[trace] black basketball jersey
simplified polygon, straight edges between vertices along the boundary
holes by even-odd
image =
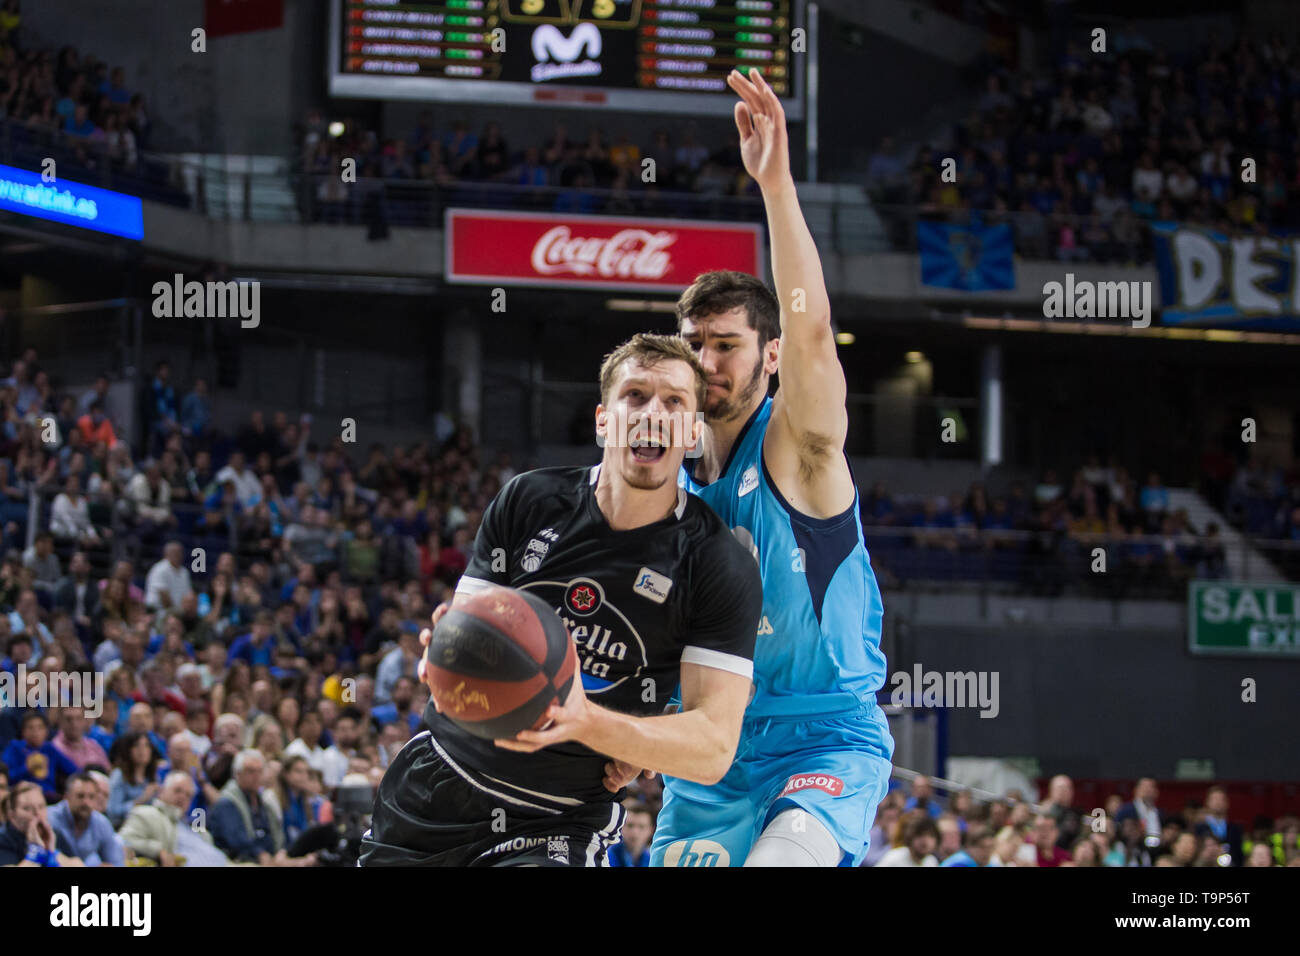
[[[762,602],[762,585],[756,561],[705,502],[679,488],[675,511],[656,523],[627,531],[612,530],[595,500],[598,466],[547,468],[520,474],[503,488],[485,511],[469,564],[456,593],[471,593],[493,584],[518,588],[539,596],[565,620],[574,641],[585,691],[591,702],[629,715],[664,713],[678,685],[681,662],[696,663],[752,677],[752,661]],[[581,801],[612,800],[602,781],[606,757],[572,741],[529,754],[507,751],[463,731],[428,704],[424,717],[439,745],[461,765],[538,796]]]

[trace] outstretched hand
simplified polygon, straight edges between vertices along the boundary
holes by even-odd
[[[727,76],[728,85],[742,98],[733,109],[740,139],[740,150],[745,169],[762,190],[777,186],[791,176],[788,136],[785,114],[778,97],[762,76],[759,69],[751,69],[748,78],[735,69]]]

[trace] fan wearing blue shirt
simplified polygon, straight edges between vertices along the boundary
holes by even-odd
[[[262,666],[269,668],[273,662],[274,643],[271,639],[274,620],[271,612],[263,609],[256,613],[250,631],[236,638],[230,647],[227,657],[227,667],[237,660],[242,660],[252,668]]]
[[[649,808],[643,805],[637,805],[628,808],[619,841],[612,845],[607,852],[608,863],[612,867],[650,867],[650,844],[653,832],[653,817]]]
[[[943,867],[979,867],[1000,866],[1001,864],[993,855],[995,840],[992,830],[984,824],[970,825],[965,837],[967,843],[963,849],[946,858],[939,866]]]

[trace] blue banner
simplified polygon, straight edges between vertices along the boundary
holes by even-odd
[[[924,285],[967,291],[1011,290],[1015,288],[1012,229],[1008,224],[991,226],[975,225],[962,226],[920,221],[918,225],[918,245],[920,253],[922,281]]]
[[[1160,286],[1163,324],[1257,330],[1300,331],[1300,237],[1276,235],[1229,235],[1210,229],[1165,222],[1152,223],[1155,264]]]
[[[143,239],[142,203],[139,198],[63,179],[44,183],[40,174],[0,164],[0,208],[25,215],[136,240]]]

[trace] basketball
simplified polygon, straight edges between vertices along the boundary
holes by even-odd
[[[570,691],[577,667],[575,647],[561,618],[540,598],[516,589],[496,586],[485,589],[448,611],[436,627],[427,648],[425,677],[440,712],[466,731],[486,739],[510,738],[524,729],[539,729],[545,722],[544,713],[552,703],[563,703]]]

